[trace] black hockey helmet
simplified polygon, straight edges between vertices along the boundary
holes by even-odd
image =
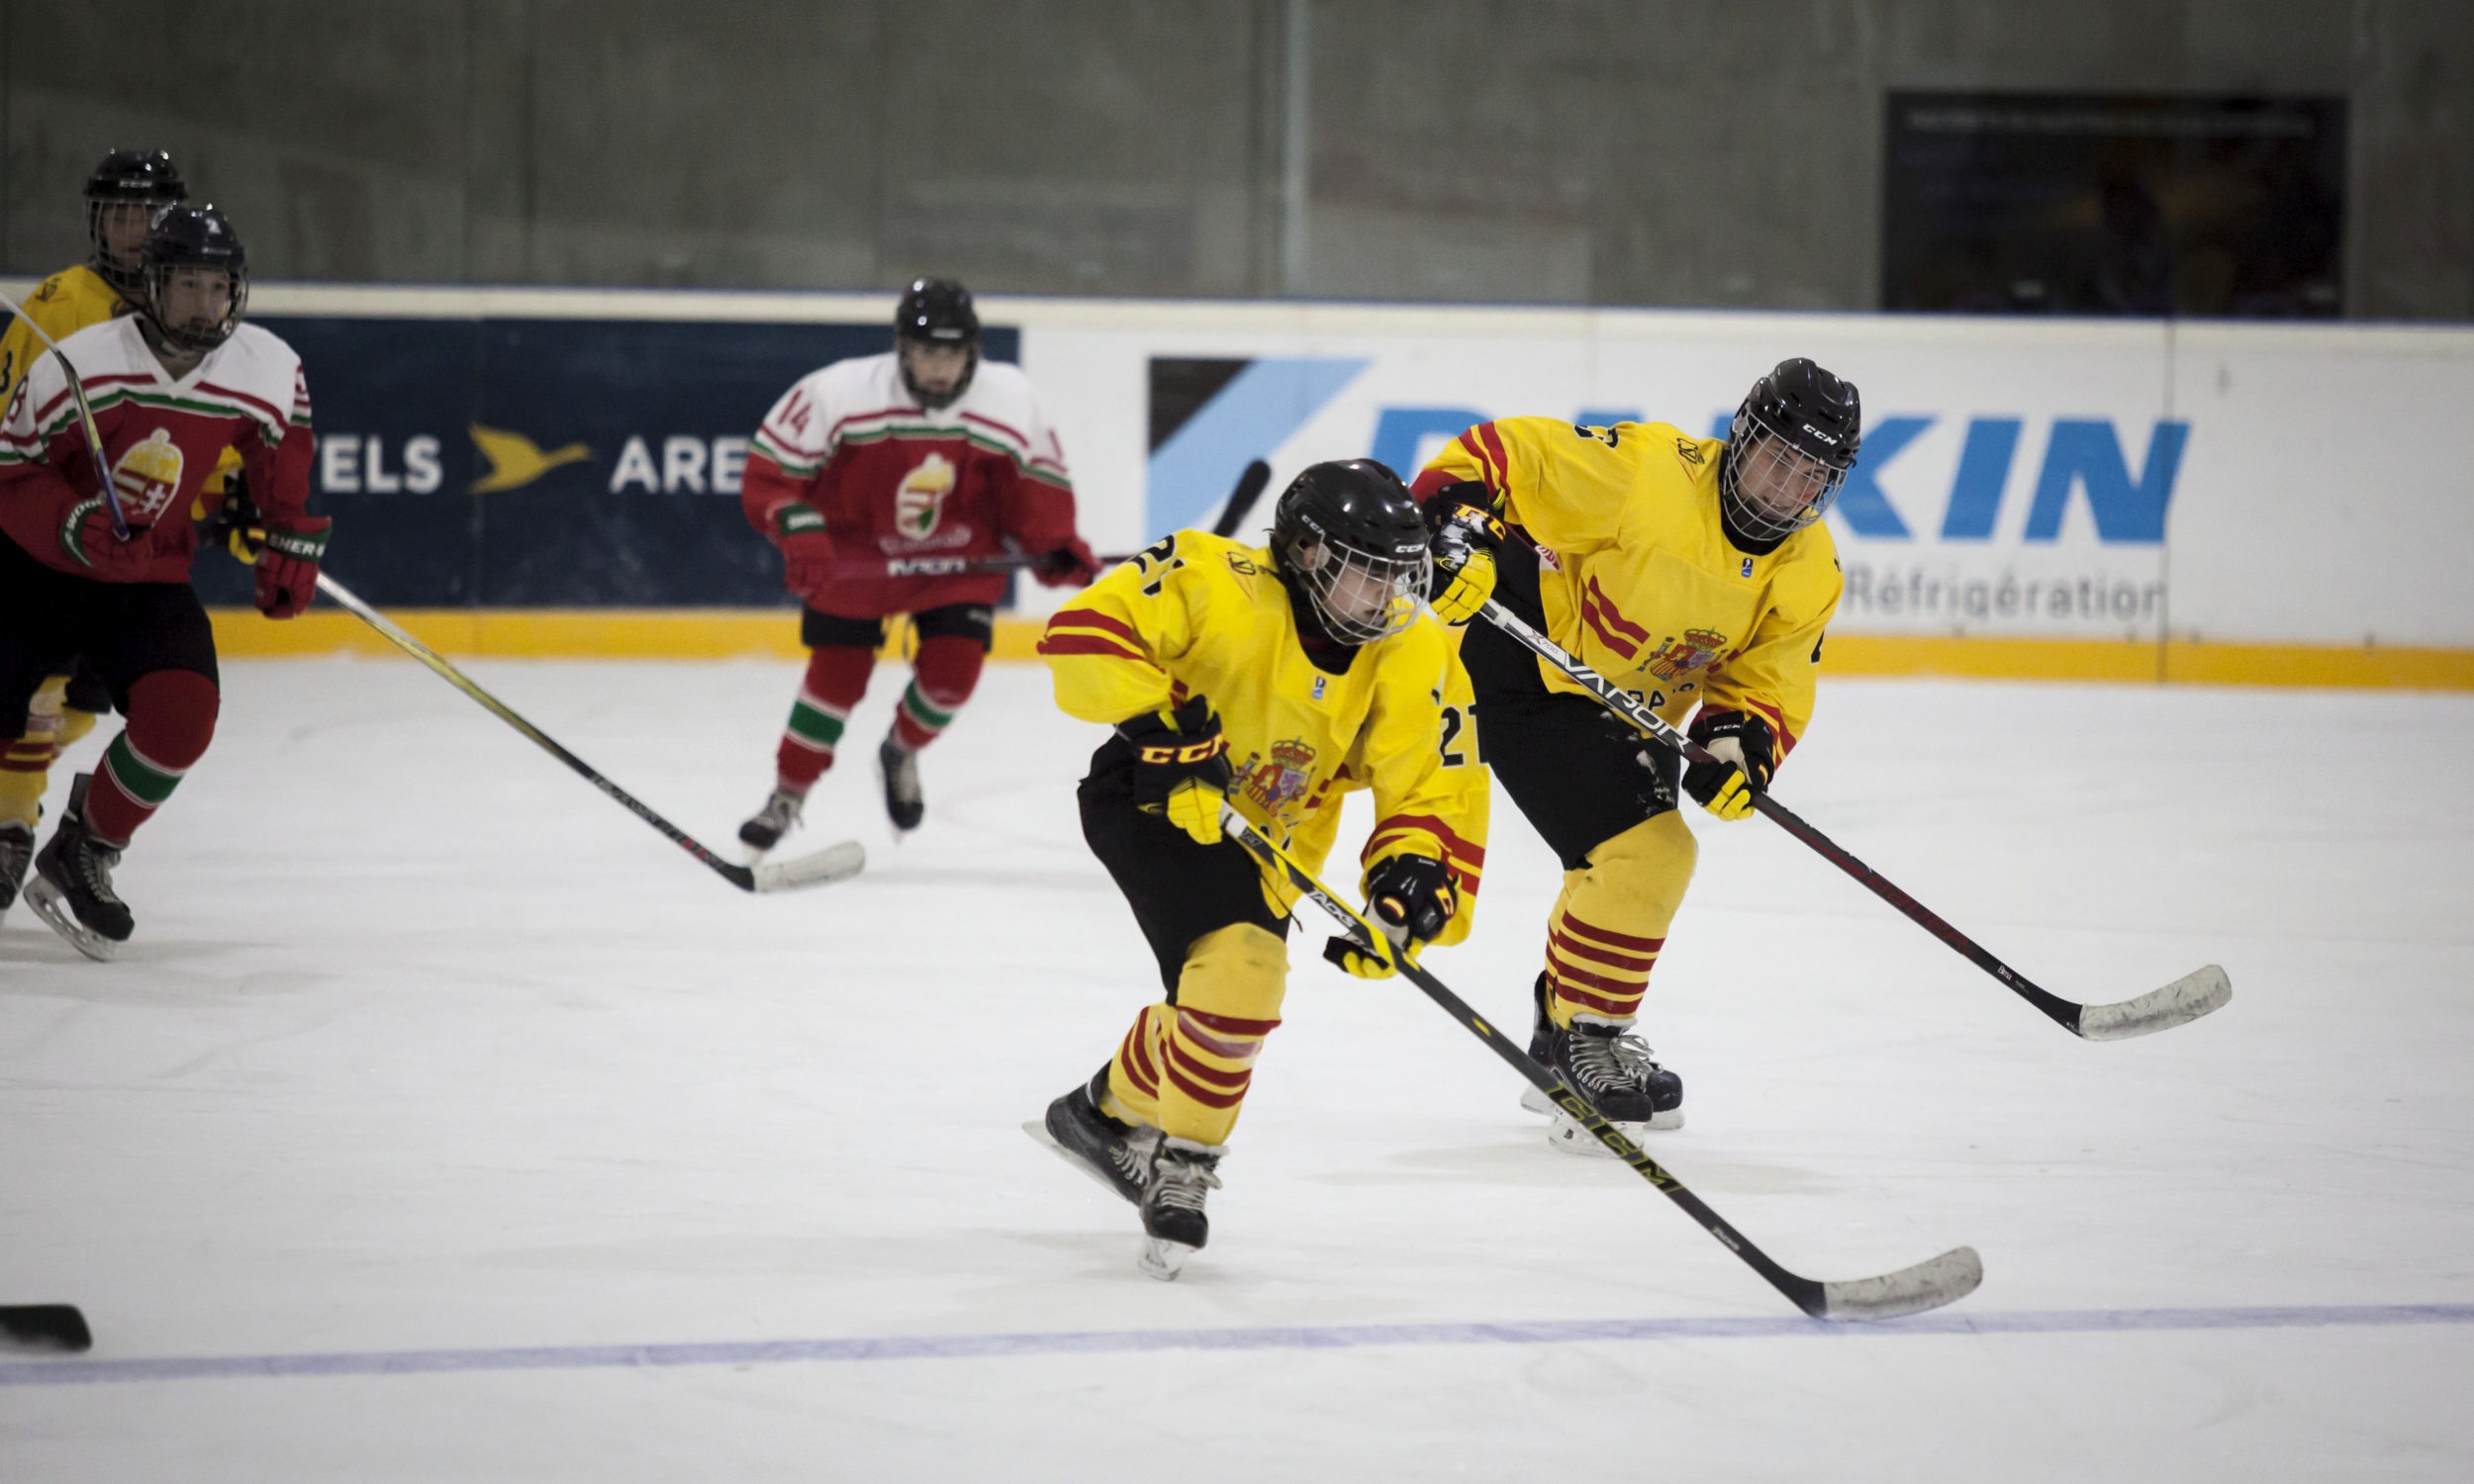
[[[1429,534],[1417,503],[1395,473],[1380,461],[1359,459],[1313,464],[1301,472],[1283,493],[1275,507],[1272,546],[1281,576],[1298,601],[1299,613],[1330,639],[1349,645],[1371,643],[1404,629],[1415,616],[1430,584]]]
[[[227,340],[241,321],[247,296],[246,258],[242,244],[221,210],[210,204],[201,207],[173,206],[160,209],[149,226],[142,245],[143,281],[139,310],[157,335],[176,349],[203,353]],[[167,292],[176,273],[185,268],[223,269],[227,290],[222,317],[211,322],[188,318],[173,324],[166,311]]]
[[[1783,361],[1754,385],[1736,413],[1719,470],[1721,507],[1730,534],[1742,544],[1771,546],[1821,518],[1856,462],[1860,443],[1860,402],[1856,387],[1801,357]]]
[[[971,293],[956,279],[918,278],[905,289],[897,308],[894,325],[899,358],[905,342],[966,348],[969,357],[962,377],[948,393],[932,393],[921,388],[913,378],[905,358],[900,366],[905,390],[925,408],[936,409],[949,405],[966,393],[978,367],[983,333]]]
[[[186,185],[168,153],[160,149],[124,148],[109,152],[90,174],[84,190],[92,268],[126,299],[136,300],[142,286],[142,266],[134,253],[125,260],[112,251],[105,226],[124,209],[134,213],[141,226],[159,208],[187,200]]]

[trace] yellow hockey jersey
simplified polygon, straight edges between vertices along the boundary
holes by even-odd
[[[1670,424],[1624,422],[1597,428],[1532,416],[1472,426],[1445,448],[1417,481],[1421,494],[1450,481],[1483,482],[1515,534],[1540,550],[1540,596],[1549,636],[1601,675],[1642,696],[1662,717],[1680,726],[1695,704],[1756,712],[1769,721],[1783,759],[1810,721],[1823,634],[1841,597],[1842,579],[1830,531],[1819,522],[1792,534],[1766,555],[1748,555],[1731,544],[1722,527],[1717,483],[1722,440],[1691,437]],[[1581,689],[1541,660],[1541,674],[1551,691],[1582,695]]]
[[[1453,944],[1467,937],[1482,867],[1489,798],[1487,776],[1476,751],[1470,682],[1444,629],[1428,614],[1398,634],[1359,650],[1345,674],[1331,674],[1313,665],[1299,642],[1293,614],[1268,550],[1189,529],[1173,534],[1106,574],[1050,618],[1040,645],[1061,708],[1080,719],[1111,724],[1202,696],[1219,715],[1235,777],[1230,798],[1241,813],[1317,871],[1334,843],[1344,793],[1371,788],[1378,821],[1360,857],[1363,868],[1404,851],[1443,861],[1456,878],[1463,905],[1439,941]],[[1291,899],[1267,882],[1266,898],[1285,911]]]
[[[50,275],[23,302],[22,308],[55,343],[84,328],[130,311],[131,307],[110,284],[86,265],[78,265]],[[39,356],[49,353],[42,341],[18,317],[9,316],[5,333],[0,335],[0,409],[4,407]]]
[[[84,328],[132,312],[134,307],[88,265],[80,264],[54,273],[43,281],[20,307],[55,344]],[[0,412],[2,416],[37,359],[51,352],[21,319],[12,315],[0,339]],[[226,491],[228,476],[241,468],[238,453],[227,448],[191,509],[192,519],[203,518],[213,505],[206,497],[219,497]]]

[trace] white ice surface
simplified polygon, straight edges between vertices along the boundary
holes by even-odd
[[[863,879],[806,896],[738,894],[445,685],[406,662],[231,664],[217,744],[120,870],[139,935],[113,966],[82,962],[21,907],[0,924],[0,1302],[77,1301],[100,1334],[90,1360],[470,1350],[479,1369],[53,1384],[0,1355],[1,1479],[2463,1479],[2474,1474],[2474,1308],[2374,1325],[2346,1306],[2474,1306],[2473,696],[1834,682],[1779,796],[2051,990],[2114,1000],[2221,961],[2236,988],[2226,1011],[2155,1038],[2101,1046],[2074,1039],[1768,824],[1696,821],[1702,867],[1656,976],[1646,1030],[1688,1083],[1691,1124],[1653,1151],[1772,1256],[1813,1277],[1860,1277],[1972,1243],[1989,1276],[1939,1330],[1809,1327],[1737,1259],[1622,1165],[1551,1153],[1507,1069],[1410,988],[1344,978],[1296,938],[1294,980],[1212,1203],[1213,1243],[1173,1286],[1137,1274],[1133,1218],[1017,1129],[1099,1064],[1158,981],[1128,912],[1079,841],[1072,788],[1095,732],[1053,711],[1039,671],[1000,667],[925,765],[928,827],[891,844],[866,766],[900,684],[882,673],[794,850],[855,833],[874,855]],[[765,792],[791,666],[475,664],[481,682],[674,820],[718,845]],[[1475,940],[1429,963],[1483,1010],[1521,1027],[1556,866],[1500,796]],[[558,1346],[921,1340],[930,1353],[609,1367]],[[1636,1321],[1633,1338],[1577,1340],[1474,1327]],[[1345,1326],[1426,1326],[1382,1344],[1334,1344]],[[2125,1333],[2110,1316],[2196,1311]]]

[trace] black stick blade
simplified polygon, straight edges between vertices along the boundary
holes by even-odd
[[[1821,1304],[1814,1317],[1832,1321],[1873,1321],[1920,1313],[1948,1305],[1973,1292],[1983,1280],[1981,1259],[1972,1248],[1963,1246],[1894,1273],[1856,1280],[1821,1283]]]
[[[2211,1013],[2231,1000],[2230,978],[2221,967],[2212,965],[2156,989],[2122,1002],[2082,1006],[2072,1027],[2083,1039],[2101,1041],[2128,1039],[2173,1028]]]
[[[48,1304],[21,1306],[0,1306],[0,1337],[17,1348],[51,1349],[77,1353],[90,1349],[93,1337],[81,1312],[74,1305]]]

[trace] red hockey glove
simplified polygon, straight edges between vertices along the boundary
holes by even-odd
[[[1747,817],[1754,811],[1754,797],[1765,789],[1774,768],[1775,741],[1768,723],[1757,715],[1735,710],[1704,711],[1697,715],[1688,730],[1689,737],[1715,756],[1715,763],[1692,763],[1683,772],[1682,785],[1687,793],[1712,814],[1727,821]]]
[[[1443,932],[1459,906],[1458,890],[1443,862],[1409,853],[1385,858],[1368,871],[1365,881],[1369,918],[1383,931],[1398,955],[1414,964],[1419,950]],[[1347,938],[1334,937],[1327,943],[1325,958],[1355,975],[1368,978],[1387,977],[1396,972],[1394,964],[1371,955]]]
[[[155,556],[152,527],[139,528],[125,541],[113,534],[109,510],[98,497],[78,501],[65,514],[58,531],[61,547],[73,561],[102,581],[137,581]]]
[[[776,514],[776,540],[785,557],[785,586],[793,593],[806,598],[830,585],[837,575],[835,543],[827,531],[823,514],[804,503],[783,506]]]
[[[331,533],[331,518],[302,516],[293,527],[267,527],[255,560],[255,605],[267,618],[292,619],[308,609],[315,595],[320,563]]]
[[[1045,586],[1082,589],[1095,580],[1103,570],[1087,543],[1078,536],[1042,555],[1031,569],[1034,577]]]

